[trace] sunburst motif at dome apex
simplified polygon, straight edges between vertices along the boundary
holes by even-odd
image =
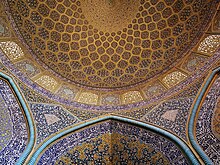
[[[213,1],[206,0],[202,1],[192,0],[141,0],[137,1],[131,0],[93,0],[95,1],[87,0],[80,1],[74,0],[43,0],[39,1],[35,0],[21,0],[17,1],[13,0],[7,0],[8,12],[13,17],[14,26],[18,31],[21,37],[36,58],[46,67],[48,67],[58,75],[75,83],[86,87],[101,88],[122,88],[126,86],[134,85],[146,81],[160,73],[168,69],[181,59],[185,54],[191,48],[190,44],[199,40],[199,32],[205,29],[211,19],[210,6],[216,6]]]
[[[83,13],[90,24],[95,28],[102,31],[107,32],[112,32],[119,31],[128,25],[132,20],[135,16],[138,11],[139,4],[139,0],[82,0],[81,3]]]

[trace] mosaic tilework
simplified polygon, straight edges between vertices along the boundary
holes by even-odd
[[[52,164],[56,162],[62,164],[62,161],[67,160],[65,161],[71,160],[75,164],[79,163],[83,164],[88,163],[97,164],[101,163],[105,160],[107,160],[107,163],[112,160],[112,164],[127,164],[136,162],[137,164],[141,164],[143,162],[152,162],[158,161],[158,164],[168,164],[179,164],[183,165],[188,164],[186,159],[178,148],[172,142],[149,131],[133,126],[127,124],[114,121],[110,121],[108,122],[103,122],[89,127],[74,133],[63,138],[58,141],[45,150],[45,151],[41,156],[37,164],[41,165],[48,164]],[[108,156],[112,153],[110,159]],[[104,144],[108,141],[108,145]],[[135,142],[135,146],[131,145]],[[109,149],[110,153],[107,152]],[[110,151],[111,147],[113,149]],[[80,148],[80,150],[76,149]]]
[[[135,102],[142,101],[143,99],[143,97],[142,97],[140,92],[138,91],[130,91],[122,95],[122,100],[124,104],[134,103]]]
[[[104,32],[113,32],[120,31],[122,27],[127,27],[131,22],[135,16],[138,11],[139,5],[139,1],[133,0],[129,1],[125,0],[117,1],[104,1],[95,0],[91,1],[82,1],[81,4],[82,10],[89,23],[95,28],[100,30]],[[108,14],[111,13],[111,16]],[[122,16],[121,12],[122,13],[124,14]]]
[[[63,85],[62,85],[58,91],[55,93],[61,96],[62,97],[70,99],[68,100],[73,100],[74,99],[76,95],[79,90],[77,89],[73,89],[67,86]]]
[[[34,91],[32,91],[26,87],[20,82],[19,85],[21,89],[22,92],[27,100],[28,101],[35,102],[50,103],[52,102],[50,100],[45,98],[36,92]]]
[[[175,96],[172,97],[172,99],[175,99],[187,97],[194,97],[198,94],[199,90],[203,83],[205,79],[205,77],[201,77],[199,80],[187,88],[186,88],[181,92]]]
[[[27,60],[18,62],[15,64],[17,68],[23,72],[24,72],[28,75],[26,76],[32,77],[40,73],[40,71],[31,61]]]
[[[218,10],[218,13],[217,11],[216,15],[214,19],[213,27],[213,31],[218,31],[219,33],[220,29],[220,10]]]
[[[166,111],[161,117],[170,121],[175,122],[178,112],[178,110],[169,110],[171,111]]]
[[[155,96],[162,93],[164,90],[165,92],[165,87],[163,86],[162,85],[160,82],[157,81],[145,87],[144,91],[147,98],[154,96]]]
[[[169,164],[176,165],[174,164],[182,165],[186,165],[189,163],[188,162],[184,156],[175,144],[164,138],[156,134],[146,130],[144,130],[138,127],[132,126],[128,124],[123,123],[114,121],[113,120],[111,126],[113,134],[115,132],[122,135],[132,137],[130,138],[135,139],[142,143],[149,145],[152,148],[156,151],[158,151],[163,154],[164,158],[165,156],[167,160],[168,158]],[[114,135],[112,138],[114,139]],[[157,163],[160,164],[160,163],[161,162]],[[148,154],[147,157],[149,156]]]
[[[22,50],[15,42],[11,41],[6,41],[8,42],[0,42],[0,47],[4,52],[11,60],[15,60],[20,58],[20,57],[24,56],[24,54]]]
[[[0,17],[0,37],[10,37],[10,31],[7,25],[5,17]]]
[[[186,140],[186,124],[190,108],[194,99],[195,98],[182,98],[178,99],[166,101],[153,109],[151,112],[146,114],[141,120],[152,123],[167,129],[178,135],[180,137]],[[165,117],[170,114],[172,118]],[[176,113],[177,114],[172,114],[172,113]]]
[[[93,138],[106,133],[110,133],[110,124],[111,123],[107,122],[101,125],[97,125],[81,131],[79,132],[74,133],[69,136],[66,137],[57,142],[46,150],[42,155],[37,164],[39,165],[54,164],[60,156],[61,156],[67,152],[74,147],[81,145],[85,142]]]
[[[182,68],[190,72],[194,72],[195,71],[201,67],[201,65],[204,65],[204,63],[207,59],[207,57],[198,55],[199,54],[193,53],[187,58],[186,62],[185,60],[182,66]]]
[[[215,52],[216,50],[220,45],[220,35],[212,35],[208,36],[201,42],[199,47],[198,50],[199,52],[204,53],[211,54]]]
[[[122,111],[116,112],[116,114],[122,115],[128,117],[134,118],[139,120],[140,119],[148,112],[155,107],[153,106],[149,106],[151,107],[143,108],[136,110],[124,112]]]
[[[0,151],[9,143],[12,137],[13,131],[13,124],[11,118],[10,113],[8,109],[7,105],[5,105],[5,103],[1,95],[0,96],[0,127],[1,125],[0,134]]]
[[[24,86],[24,84],[19,83],[20,85],[20,87],[23,92],[23,93],[28,101],[35,102],[52,103],[56,103],[52,101],[43,97],[35,92]],[[106,112],[97,112],[87,111],[86,109],[82,110],[78,110],[74,108],[68,108],[68,111],[72,113],[72,114],[76,116],[81,120],[85,120],[99,116],[108,113]],[[174,98],[183,97],[188,97],[195,96],[197,93],[204,79],[201,79],[199,82],[193,85],[180,93],[176,96],[172,97]],[[149,110],[153,108],[152,106],[151,108],[143,109],[137,109],[139,110],[125,112],[121,111],[117,111],[118,114],[131,117],[138,119],[139,119],[145,115]],[[116,112],[116,111],[114,112],[115,114]]]
[[[5,73],[9,74],[9,68],[3,64],[2,60],[0,60],[0,67],[1,71],[3,71]],[[5,59],[6,57],[8,61],[9,61],[7,57],[5,56],[3,52],[0,51],[0,56],[3,55],[4,55]]]
[[[162,164],[166,165],[170,164],[169,160],[167,159],[165,155],[160,152],[149,145],[143,144],[145,143],[140,142],[138,138],[134,136],[124,136],[120,134],[116,133],[111,134],[112,142],[111,140],[112,150],[112,160],[113,164]]]
[[[5,81],[0,79],[0,97],[4,103],[0,106],[5,106],[5,108],[7,108],[10,113],[10,117],[13,124],[13,130],[12,136],[10,140],[7,144],[0,152],[0,164],[9,164],[14,165],[15,163],[23,152],[28,142],[28,136],[26,123],[21,109],[14,95],[11,90],[11,89]],[[5,109],[0,109],[3,110]]]
[[[58,82],[53,78],[47,75],[44,75],[42,76],[36,80],[34,81],[43,87],[51,91],[52,91],[56,89],[58,85]]]
[[[84,110],[78,110],[74,108],[67,108],[68,111],[79,118],[79,119],[83,121],[86,120],[94,118],[102,115],[107,114],[107,112],[99,112]]]
[[[186,74],[183,73],[179,71],[175,71],[173,72],[172,72],[165,76],[162,80],[164,84],[165,84],[170,88],[176,85],[182,81],[187,77]]]
[[[32,90],[27,87],[22,83],[19,81],[17,82],[19,86],[27,101],[32,102],[45,103],[52,104],[56,104],[58,103],[54,101],[42,96],[43,95],[38,94],[37,92]],[[75,116],[76,116],[81,120],[85,120],[96,117],[102,115],[107,113],[97,112],[92,112],[85,109],[86,110],[78,110],[75,108],[68,108],[67,110]]]
[[[101,99],[101,104],[106,105],[116,105],[120,103],[120,100],[119,95],[115,94],[111,94],[107,95],[103,95]]]
[[[35,91],[32,90],[27,87],[22,83],[19,81],[17,82],[19,86],[27,101],[32,102],[43,103],[52,104],[56,104],[58,103],[45,97],[39,94]],[[77,110],[77,109],[73,107],[74,108],[67,108],[68,111],[72,114],[77,117],[81,120],[85,120],[100,116],[106,114],[105,112],[94,112],[86,110],[87,109],[81,110]]]
[[[55,102],[51,100],[46,98],[47,97],[44,97],[40,94],[35,91],[34,91],[29,88],[23,83],[21,81],[17,80],[17,82],[23,94],[27,101],[34,102],[49,103],[53,103]]]
[[[78,100],[80,102],[88,104],[97,104],[98,102],[98,95],[90,92],[82,92],[79,97]]]
[[[92,138],[86,141],[80,145],[78,146],[76,146],[60,157],[59,158],[56,162],[55,164],[58,165],[63,164],[101,164],[110,165],[112,161],[111,154],[111,134],[110,134],[106,133],[108,134],[99,135],[98,137]]]
[[[59,158],[56,162],[57,165],[64,164],[103,164],[107,165],[118,164],[164,164],[168,165],[169,162],[164,155],[150,147],[151,146],[139,142],[137,138],[130,136],[125,136],[115,133],[110,134],[104,134],[102,135],[87,141],[81,145],[75,147]]]
[[[213,114],[217,103],[217,101],[220,96],[220,78],[218,78],[214,83],[206,96],[201,108],[199,114],[196,126],[196,138],[198,143],[202,148],[208,156],[213,162],[215,165],[220,164],[220,156],[219,149],[220,139],[219,139],[213,134],[212,127],[212,122],[211,124]]]
[[[220,99],[219,99],[215,107],[215,108],[212,118],[212,130],[215,136],[220,140]]]
[[[129,87],[145,81],[175,65],[181,57],[197,43],[209,24],[217,8],[218,0],[205,0],[201,1],[195,0],[185,3],[181,0],[168,2],[151,0],[147,1],[108,1],[104,1],[100,2],[96,0],[83,2],[75,1],[31,1],[33,5],[24,0],[16,1],[10,0],[6,0],[7,11],[10,16],[10,20],[20,39],[27,44],[27,48],[31,49],[34,55],[42,64],[45,68],[49,68],[62,78],[73,82],[86,88],[92,87],[96,89],[105,88],[114,90],[114,88]],[[114,32],[102,30],[101,26],[96,27],[91,21],[91,17],[96,17],[95,21],[104,21],[99,18],[104,17],[108,19],[119,18],[116,22],[120,21],[120,24],[115,24],[115,26],[120,26],[120,30],[115,29]],[[126,26],[123,22],[127,19],[122,19],[129,13],[133,12],[134,16]],[[109,3],[111,8],[111,17],[109,17],[109,10],[102,10],[109,7]],[[94,3],[105,6],[100,7],[89,5]],[[112,23],[106,21],[102,26],[107,25]],[[135,7],[128,11],[134,3]],[[122,10],[126,10],[126,12],[121,13]],[[139,10],[134,14],[135,9]]]
[[[216,52],[213,56],[209,58],[209,59],[205,64],[205,65],[195,72],[192,76],[188,76],[188,77],[183,83],[179,84],[174,88],[171,88],[171,89],[156,97],[149,98],[149,100],[146,100],[141,102],[137,104],[132,105],[112,106],[113,107],[107,106],[97,106],[80,104],[75,102],[72,102],[72,100],[66,100],[43,89],[34,83],[32,82],[13,66],[13,64],[7,59],[3,53],[0,53],[1,58],[4,65],[23,82],[28,85],[31,89],[36,91],[43,95],[56,101],[57,102],[64,104],[68,106],[75,107],[82,109],[91,109],[99,111],[101,111],[104,109],[110,111],[108,110],[115,111],[125,109],[130,109],[143,106],[147,104],[151,104],[154,102],[166,97],[171,96],[176,93],[183,89],[185,86],[190,84],[197,79],[201,77],[201,74],[203,74],[212,67],[212,64],[216,62],[220,57],[220,52]],[[43,97],[39,96],[40,100],[41,99]],[[34,98],[31,99],[38,99],[38,97]],[[35,102],[39,102],[41,101],[37,101]]]
[[[37,131],[37,144],[38,144],[44,140],[46,138],[54,133],[58,132],[60,130],[76,123],[80,121],[75,117],[66,111],[65,110],[65,109],[60,106],[56,105],[52,105],[39,103],[28,103],[30,104],[30,108],[32,112],[36,123]]]
[[[112,114],[112,113],[124,116],[133,118],[138,119],[142,118],[146,113],[152,109],[153,109],[154,106],[149,106],[151,107],[138,109],[136,110],[120,111],[109,111],[111,112],[106,111],[102,110],[104,111],[92,111],[82,110],[78,110],[74,108],[67,108],[69,112],[78,117],[79,119],[84,121],[85,120],[91,119],[95,117],[102,116],[100,115]]]

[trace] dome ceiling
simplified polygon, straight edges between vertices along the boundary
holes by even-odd
[[[180,60],[192,47],[195,43],[201,37],[200,32],[206,28],[207,16],[199,10],[209,2],[209,0],[200,1],[194,0],[162,0],[129,0],[98,0],[90,1],[84,0],[80,1],[72,0],[28,0],[22,0],[18,1],[8,0],[9,12],[12,16],[15,24],[14,26],[21,35],[23,40],[32,52],[34,56],[44,67],[49,68],[62,78],[66,79],[75,84],[79,84],[86,87],[109,89],[122,88],[128,86],[132,86],[146,81],[167,70]]]

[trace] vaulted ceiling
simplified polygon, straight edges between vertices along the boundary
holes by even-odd
[[[202,8],[210,4],[210,0],[200,1],[154,1],[156,0],[146,1],[109,0],[101,1],[61,1],[50,0],[42,1],[30,1],[22,0],[20,1],[8,1],[9,13],[14,23],[14,27],[33,55],[43,66],[47,67],[59,76],[65,80],[69,80],[71,83],[78,84],[82,87],[89,87],[101,89],[119,89],[125,87],[129,87],[148,81],[171,68],[187,55],[187,54],[199,40],[202,37],[201,32],[206,30],[212,18],[210,12],[203,12]]]
[[[190,164],[209,163],[219,164],[220,159],[218,150],[219,146],[220,80],[219,76],[220,56],[220,15],[219,0],[71,0],[0,0],[0,25],[0,126],[0,164],[20,164],[54,164],[64,163],[81,164],[103,162],[109,164],[125,163],[179,164]]]

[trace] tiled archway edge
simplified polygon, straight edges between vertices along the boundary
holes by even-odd
[[[184,152],[193,164],[199,164],[198,160],[197,159],[187,145],[177,137],[174,135],[166,131],[152,125],[133,120],[117,116],[104,116],[104,117],[96,119],[69,129],[64,131],[48,140],[34,153],[30,161],[29,160],[29,164],[33,164],[42,151],[50,144],[57,139],[69,133],[77,130],[81,128],[86,127],[95,123],[107,120],[113,120],[125,122],[134,125],[139,126],[159,134],[171,140],[177,144]],[[195,136],[194,137],[195,132],[194,127],[195,127],[196,115],[197,111],[199,111],[199,107],[202,102],[202,98],[204,97],[205,93],[209,87],[211,83],[215,77],[220,71],[220,67],[218,67],[210,73],[205,82],[200,92],[199,93],[194,105],[193,106],[188,125],[188,134],[189,140],[192,146],[198,154],[204,163],[208,165],[212,165],[213,163],[198,144],[196,141]]]
[[[177,145],[182,151],[186,156],[188,158],[189,162],[196,165],[196,164],[200,164],[199,162],[189,147],[180,139],[171,133],[155,126],[149,124],[134,120],[117,116],[112,115],[108,116],[103,116],[99,118],[88,121],[64,131],[52,137],[46,141],[34,152],[29,161],[28,164],[31,165],[35,164],[41,153],[51,144],[58,139],[73,132],[78,130],[82,128],[84,128],[97,123],[109,120],[112,120],[127,123],[132,125],[137,126],[150,131],[164,137],[168,139]]]
[[[116,120],[143,127],[152,131],[156,133],[160,134],[176,143],[184,152],[190,160],[192,162],[195,164],[199,164],[198,160],[196,158],[192,152],[186,144],[177,137],[174,135],[166,131],[154,126],[148,124],[133,120],[116,116],[104,116],[104,117],[93,120],[86,123],[81,124],[77,126],[64,131],[51,138],[44,143],[33,155],[30,160],[28,164],[34,164],[37,158],[44,149],[50,144],[62,136],[79,129],[90,125],[99,122],[107,120]],[[196,113],[198,110],[198,108],[202,101],[202,99],[209,86],[216,74],[218,74],[220,70],[220,68],[217,68],[211,73],[207,79],[196,100],[191,113],[189,123],[188,130],[188,134],[190,142],[199,155],[205,163],[206,164],[212,164],[212,162],[207,156],[197,143],[195,138],[194,135],[194,128],[195,124],[194,122],[196,118]],[[16,95],[25,113],[27,120],[29,126],[30,138],[29,142],[24,152],[20,158],[17,163],[18,165],[23,164],[26,159],[30,153],[33,147],[35,139],[35,135],[33,123],[30,113],[24,100],[17,86],[11,77],[1,72],[0,71],[0,76],[4,79],[8,81]]]
[[[30,113],[22,95],[21,94],[17,86],[12,78],[5,74],[1,72],[0,73],[0,77],[1,77],[5,80],[11,85],[12,89],[17,97],[19,102],[21,105],[24,112],[25,116],[27,120],[29,130],[29,141],[27,146],[23,153],[19,159],[16,164],[20,165],[21,163],[22,165],[30,153],[34,145],[35,139],[35,133],[33,123],[33,121],[31,117]]]
[[[196,123],[196,115],[199,110],[199,107],[202,102],[202,100],[205,94],[213,80],[218,73],[219,75],[220,69],[220,67],[217,68],[210,73],[212,74],[209,75],[202,88],[198,95],[197,99],[195,100],[195,104],[193,106],[189,121],[188,128],[188,134],[189,140],[194,149],[196,150],[201,158],[204,162],[204,163],[208,165],[212,165],[213,163],[209,158],[198,144],[196,140],[194,134],[195,136],[195,130],[194,130]]]

